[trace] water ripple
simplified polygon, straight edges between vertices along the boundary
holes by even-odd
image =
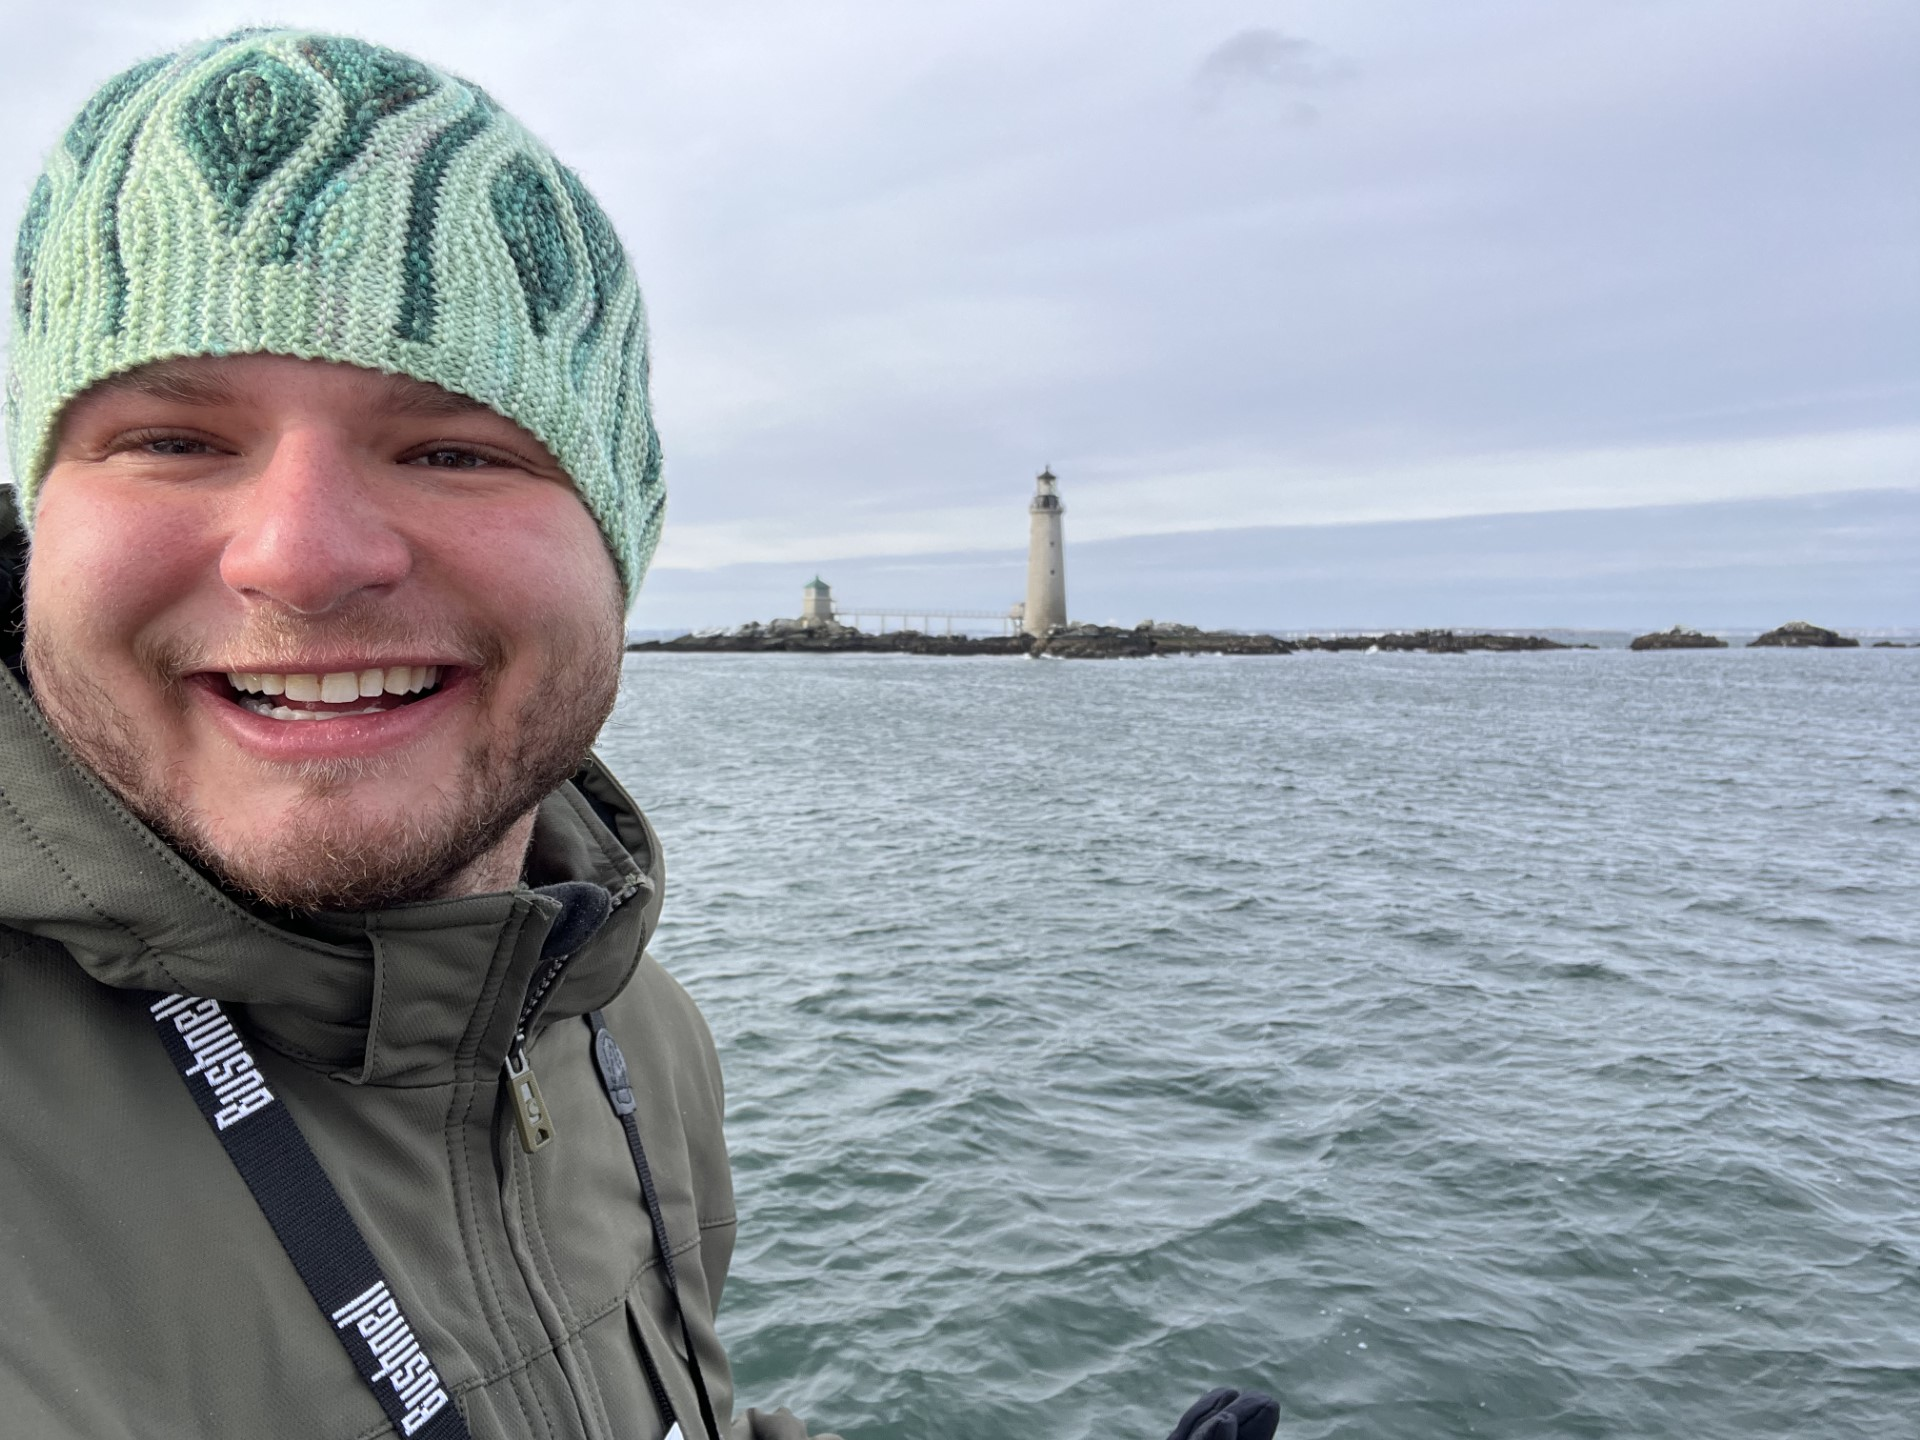
[[[1844,1437],[1909,1433],[1920,1389],[1920,794],[1913,753],[1920,652],[1730,652],[1668,655],[1336,656],[1072,665],[819,656],[634,656],[602,747],[662,831],[671,876],[658,953],[703,1003],[726,1062],[742,1234],[722,1318],[744,1401],[788,1405],[855,1440],[1153,1437],[1212,1383],[1261,1383],[1281,1397],[1288,1437]]]

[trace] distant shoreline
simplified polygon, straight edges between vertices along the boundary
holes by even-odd
[[[877,634],[838,625],[775,622],[769,626],[750,625],[731,631],[629,643],[628,652],[705,653],[897,653],[939,656],[1026,656],[1067,659],[1108,659],[1179,655],[1285,655],[1303,651],[1345,651],[1393,653],[1442,653],[1546,651],[1596,647],[1569,645],[1543,637],[1429,630],[1352,636],[1281,638],[1269,634],[1203,630],[1186,625],[1146,624],[1129,629],[1088,625],[1063,626],[1045,637],[941,635],[907,629]]]
[[[987,636],[931,633],[909,629],[875,633],[832,622],[778,621],[627,643],[627,653],[852,653],[939,656],[1024,656],[1066,659],[1113,659],[1189,655],[1274,656],[1305,652],[1462,654],[1471,653],[1530,653],[1611,648],[1580,641],[1562,641],[1536,634],[1436,629],[1318,636],[1206,630],[1189,625],[1149,622],[1130,628],[1081,624],[1059,627],[1044,638],[1022,634]],[[1683,650],[1770,647],[1793,648],[1909,648],[1909,642],[1890,639],[1863,641],[1799,621],[1745,640],[1732,641],[1681,628],[1642,635],[1620,649]]]

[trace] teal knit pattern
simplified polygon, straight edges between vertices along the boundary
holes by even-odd
[[[29,524],[63,406],[98,380],[151,361],[177,356],[264,353],[342,362],[418,378],[484,402],[540,438],[567,472],[608,539],[630,601],[641,583],[665,514],[660,452],[648,395],[647,327],[640,293],[614,227],[580,180],[478,88],[407,57],[348,37],[251,30],[139,64],[103,85],[71,124],[32,191],[19,231],[13,270],[13,333],[6,396],[7,443],[21,512]]]

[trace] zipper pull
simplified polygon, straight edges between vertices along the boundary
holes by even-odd
[[[517,1045],[509,1052],[505,1065],[505,1073],[519,1136],[524,1150],[531,1155],[553,1140],[554,1131],[550,1116],[523,1046]]]
[[[605,1025],[601,1012],[595,1011],[588,1018],[593,1027],[595,1059],[606,1092],[617,1116],[633,1115],[637,1107],[624,1054]]]

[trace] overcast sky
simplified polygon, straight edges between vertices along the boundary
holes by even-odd
[[[1920,185],[1920,5],[1903,0],[1350,0],[1267,5],[1240,0],[856,0],[567,3],[106,4],[9,4],[0,79],[0,202],[16,218],[43,152],[95,84],[144,53],[262,19],[344,30],[411,51],[481,82],[581,171],[621,228],[649,299],[671,499],[666,539],[633,623],[672,627],[795,612],[798,585],[818,569],[852,599],[972,608],[1016,599],[1032,473],[1051,462],[1066,498],[1070,591],[1123,611],[1137,578],[1141,613],[1232,624],[1445,623],[1774,623],[1791,574],[1832,623],[1920,625]],[[1377,594],[1352,579],[1376,534],[1395,559]],[[1499,535],[1480,590],[1462,535]]]

